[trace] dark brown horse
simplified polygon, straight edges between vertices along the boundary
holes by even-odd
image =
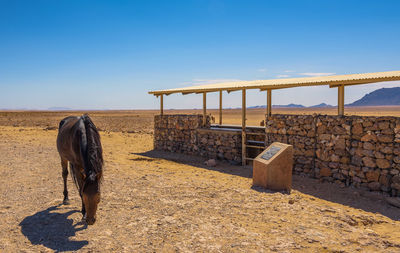
[[[69,204],[67,187],[68,163],[69,161],[71,175],[79,191],[82,202],[82,209],[83,219],[90,225],[95,224],[97,207],[100,200],[100,184],[102,179],[103,163],[102,148],[98,131],[89,116],[86,114],[80,117],[76,117],[72,116],[64,118],[59,125],[59,130],[57,140],[57,148],[61,159],[62,173],[64,184],[64,204]]]

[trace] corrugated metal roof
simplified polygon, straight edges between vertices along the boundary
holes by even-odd
[[[226,91],[232,91],[244,89],[258,89],[262,90],[273,89],[278,89],[307,86],[328,85],[331,87],[336,87],[342,85],[352,85],[372,83],[379,82],[400,80],[400,71],[390,71],[386,72],[364,73],[360,74],[338,75],[327,76],[295,78],[262,80],[246,81],[229,82],[195,86],[163,90],[150,91],[149,94],[157,95],[165,94],[167,95],[175,93],[181,93],[185,94],[194,93],[212,92],[221,90]]]

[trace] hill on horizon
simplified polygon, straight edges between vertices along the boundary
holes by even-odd
[[[393,88],[384,88],[378,89],[372,92],[365,95],[360,99],[353,102],[345,105],[346,106],[400,106],[400,87],[395,87]],[[0,108],[0,111],[14,111],[12,110],[20,111],[38,110],[57,111],[79,111],[110,110],[108,109],[74,109],[67,107],[60,107],[56,106],[54,107],[49,107],[46,109],[24,108]],[[273,104],[271,108],[329,108],[336,107],[336,105],[331,105],[324,102],[316,105],[309,106],[305,106],[301,104],[296,104],[292,103],[284,105],[285,104]],[[266,105],[258,105],[254,106],[248,106],[247,109],[261,109],[266,108]],[[225,109],[239,109],[242,107],[230,107]],[[168,110],[180,110],[171,108]],[[199,110],[202,108],[194,108]],[[129,109],[121,109],[124,110],[131,110]]]
[[[384,88],[378,89],[372,92],[365,95],[360,99],[355,101],[345,106],[389,106],[400,105],[400,87],[395,87],[393,88]],[[294,103],[286,105],[272,105],[272,108],[307,108],[300,104],[292,104]],[[306,107],[308,108],[330,108],[335,106],[323,103],[316,105]],[[265,104],[260,106],[252,106],[247,108],[255,108],[253,109],[262,108],[266,108]]]
[[[335,107],[335,106],[324,103],[322,103],[317,105],[311,106],[307,107],[309,108],[328,108]]]
[[[58,111],[73,110],[71,108],[65,107],[50,107],[46,110],[54,111]]]
[[[272,108],[303,108],[306,107],[300,104],[296,104],[290,103],[292,104],[282,105],[272,105]],[[252,106],[246,107],[249,109],[260,109],[268,107],[265,105],[259,105],[257,106]],[[239,107],[238,109],[240,109]]]
[[[290,103],[292,104],[282,105],[272,105],[272,108],[326,108],[335,107],[333,106],[325,103],[317,104],[319,105],[307,106],[309,107],[300,104],[296,104]],[[254,106],[246,107],[249,109],[259,109],[266,108],[266,105],[257,105],[259,106]],[[241,108],[237,108],[235,109],[239,109]]]
[[[347,104],[347,106],[374,106],[395,105],[400,105],[400,87],[395,87],[393,88],[382,88],[374,91],[365,95],[365,96],[358,100],[350,104]]]

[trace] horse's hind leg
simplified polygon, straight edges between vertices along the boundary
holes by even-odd
[[[62,174],[64,186],[64,192],[63,190],[64,197],[63,204],[68,205],[69,203],[68,194],[67,185],[68,167],[68,161],[62,159],[61,162],[62,170]]]

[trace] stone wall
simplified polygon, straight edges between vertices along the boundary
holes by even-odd
[[[215,129],[198,129],[197,133],[198,141],[196,145],[197,146],[199,155],[204,157],[217,159],[221,160],[225,160],[235,164],[241,164],[241,131],[226,131]]]
[[[400,118],[396,117],[331,116],[323,115],[273,115],[266,122],[267,144],[277,141],[293,145],[295,158],[294,173],[306,175],[334,182],[346,186],[351,185],[368,188],[372,190],[387,192],[393,195],[400,195]]]
[[[219,129],[213,129],[210,124],[210,117],[207,115],[207,124],[203,127],[203,115],[156,115],[154,123],[154,148],[157,150],[163,150],[193,155],[197,155],[209,158],[213,158],[222,160],[226,160],[232,163],[240,164],[241,160],[241,133],[240,129],[236,130],[226,131]]]
[[[267,145],[276,141],[291,144],[294,148],[294,173],[322,179],[346,186],[353,185],[357,187],[364,187],[376,191],[382,191],[394,195],[400,196],[400,118],[394,117],[337,116],[317,115],[283,115],[275,114],[267,120],[266,128],[247,127],[246,131],[257,133],[266,133],[265,137],[261,135],[255,135],[251,138],[257,141],[264,139]],[[207,124],[203,126],[202,115],[156,115],[155,119],[154,132],[154,149],[188,154],[228,161],[235,164],[241,164],[241,127],[231,127],[228,129],[221,129],[210,125],[210,117],[207,115]]]

